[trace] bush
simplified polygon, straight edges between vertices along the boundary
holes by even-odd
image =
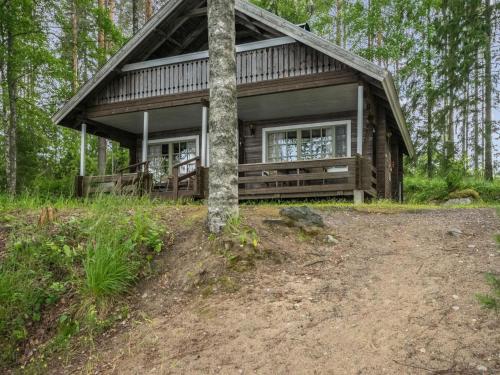
[[[154,254],[162,250],[164,232],[154,220],[141,211],[135,212],[127,211],[109,201],[99,203],[94,201],[86,214],[79,213],[80,218],[40,227],[13,220],[9,221],[12,235],[5,249],[0,265],[0,369],[16,360],[22,344],[39,322],[44,311],[64,298],[69,305],[64,313],[65,317],[55,331],[72,332],[88,329],[93,320],[87,317],[98,316],[105,318],[109,302],[125,292],[149,270],[149,264]],[[86,319],[79,322],[83,312]]]
[[[478,294],[477,297],[479,301],[484,307],[498,311],[500,310],[500,277],[489,273],[485,275],[487,283],[491,285],[492,293],[490,294]]]
[[[403,182],[405,200],[414,203],[428,203],[434,201],[442,201],[457,194],[466,194],[475,198],[479,196],[483,202],[496,202],[500,201],[500,179],[496,179],[492,182],[477,178],[464,177],[460,181],[457,188],[450,192],[449,187],[458,185],[450,178],[448,182],[443,178],[438,177],[430,179],[420,176],[407,176]]]

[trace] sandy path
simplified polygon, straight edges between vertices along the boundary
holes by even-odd
[[[235,293],[215,293],[207,297],[191,297],[159,288],[149,292],[142,302],[143,318],[129,324],[99,347],[99,359],[91,361],[93,370],[100,373],[127,374],[254,374],[378,374],[479,373],[486,368],[488,373],[500,373],[500,325],[498,316],[479,307],[474,293],[488,291],[483,275],[487,271],[500,270],[500,259],[492,238],[499,228],[494,210],[481,209],[390,214],[372,214],[349,211],[325,212],[326,219],[341,242],[332,248],[322,244],[314,248],[286,238],[277,240],[275,231],[268,229],[261,230],[262,240],[281,246],[288,259],[282,264],[260,263],[255,270],[243,274],[239,291]],[[446,232],[456,227],[464,233],[455,237]],[[322,262],[307,266],[316,259]]]

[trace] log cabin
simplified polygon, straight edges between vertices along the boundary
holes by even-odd
[[[413,156],[414,150],[391,74],[383,68],[312,33],[307,25],[295,25],[244,0],[236,0],[235,8],[239,151],[239,199],[305,198],[316,197],[347,197],[359,202],[369,197],[402,200],[403,154]],[[76,179],[76,194],[82,196],[98,191],[145,192],[153,196],[175,199],[181,197],[206,198],[210,165],[210,130],[208,126],[209,97],[208,86],[208,41],[206,0],[171,0],[130,39],[53,117],[54,123],[81,131],[81,153],[80,172]],[[119,142],[121,146],[129,149],[130,167],[107,176],[85,176],[86,134],[92,134]]]

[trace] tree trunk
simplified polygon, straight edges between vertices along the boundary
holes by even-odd
[[[152,0],[145,0],[145,20],[146,22],[151,18],[153,13]]]
[[[74,95],[78,88],[79,83],[78,66],[78,20],[77,7],[76,0],[73,0],[72,3],[72,59],[72,91]]]
[[[335,38],[337,46],[341,46],[342,40],[342,10],[343,0],[337,0],[336,3],[336,16],[335,20],[336,24],[335,28],[336,32],[336,38]]]
[[[430,27],[431,23],[430,14],[430,9],[427,14],[427,24],[428,24],[426,36],[427,48],[425,56],[426,56],[426,103],[427,122],[426,137],[427,142],[426,147],[427,164],[426,162],[427,176],[430,178],[432,178],[434,172],[433,167],[434,167],[433,162],[434,144],[433,139],[433,126],[432,111],[433,107],[432,88],[432,78],[431,55],[431,48]]]
[[[138,32],[139,26],[138,4],[138,0],[132,0],[132,20],[133,30],[133,34],[135,34]]]
[[[491,36],[492,32],[491,27],[491,9],[490,0],[485,0],[485,10],[486,34],[484,58],[485,64],[485,112],[484,135],[484,153],[485,163],[484,167],[485,177],[486,180],[493,180],[492,149],[492,88],[491,65]]]
[[[107,1],[108,13],[108,17],[111,23],[113,24],[114,22],[114,18],[116,7],[116,5],[115,0],[109,0]],[[106,45],[106,49],[107,51],[111,51],[113,46],[113,42],[111,38],[107,38]]]
[[[9,114],[8,123],[5,136],[6,150],[6,166],[7,190],[10,195],[16,195],[17,179],[17,80],[14,63],[15,53],[14,49],[15,43],[14,36],[9,24],[7,32],[7,61],[6,72],[8,95]]]
[[[98,137],[98,174],[103,176],[106,172],[106,160],[107,142],[105,138]],[[98,44],[100,60],[98,65],[101,66],[105,63],[106,49],[105,34],[101,24],[99,25],[98,34]],[[102,15],[105,9],[105,0],[98,0],[98,7]]]
[[[235,20],[235,0],[208,0],[209,65],[209,97],[210,159],[209,182],[208,215],[208,228],[213,233],[219,233],[230,218],[238,215],[238,129],[236,85]]]
[[[474,102],[473,125],[474,129],[473,140],[473,157],[474,171],[476,175],[479,171],[479,157],[480,153],[479,136],[479,99],[479,63],[478,61],[479,57],[477,52],[476,55],[474,73]]]
[[[468,109],[469,103],[469,85],[467,80],[465,83],[465,100],[463,103],[463,111],[462,109],[463,114],[462,137],[462,160],[464,164],[464,170],[467,170],[468,164],[468,136],[469,128],[468,130],[469,120],[469,113]]]

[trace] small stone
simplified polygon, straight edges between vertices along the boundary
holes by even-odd
[[[475,248],[475,245],[473,244],[469,244],[467,247],[471,249]]]
[[[482,365],[479,365],[475,368],[479,371],[482,372],[486,372],[488,370],[486,366]]]
[[[464,233],[459,229],[457,228],[451,228],[447,233],[448,235],[457,237],[461,235],[462,234]]]
[[[456,311],[460,310],[459,309],[459,306],[452,306],[452,309]]]
[[[145,292],[142,296],[143,299],[148,297],[148,294]]]
[[[426,353],[426,349],[424,348],[420,348],[420,352],[422,353]]]
[[[453,295],[452,298],[456,300],[459,298],[458,295]]]
[[[325,238],[325,242],[332,244],[338,244],[339,242],[338,238],[337,240],[333,235],[327,235]]]

